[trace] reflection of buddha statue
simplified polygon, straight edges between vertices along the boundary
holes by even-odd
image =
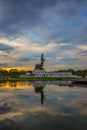
[[[36,93],[40,93],[41,99],[41,104],[43,104],[44,98],[44,92],[42,87],[40,88],[35,88],[35,91]]]
[[[45,96],[44,95],[44,91],[43,90],[46,85],[46,82],[42,81],[35,81],[34,80],[33,85],[35,89],[35,92],[38,93],[40,93],[41,98],[40,101],[41,99],[41,103],[43,106]]]

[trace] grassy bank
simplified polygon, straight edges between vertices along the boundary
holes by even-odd
[[[45,81],[52,80],[73,80],[75,78],[71,77],[30,77],[26,78],[11,78],[5,79],[1,78],[0,81],[28,81],[41,80]]]

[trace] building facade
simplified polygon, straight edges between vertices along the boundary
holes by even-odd
[[[44,70],[34,70],[33,73],[34,77],[73,77],[72,73],[70,72],[47,72]]]

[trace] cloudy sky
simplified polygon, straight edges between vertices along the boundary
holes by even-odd
[[[40,62],[40,56],[42,52],[43,52],[46,59],[45,64],[45,68],[49,70],[54,70],[71,68],[80,69],[86,69],[87,65],[87,0],[0,0],[0,67],[26,67],[33,68],[36,63]]]

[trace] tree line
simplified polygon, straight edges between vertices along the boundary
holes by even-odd
[[[32,71],[28,70],[30,71],[20,70],[20,71],[16,69],[12,69],[8,71],[3,69],[0,69],[0,77],[4,77],[8,76],[12,78],[15,77],[16,78],[22,76],[20,75],[25,75],[27,72],[31,74],[32,76]],[[67,69],[69,70],[65,70],[51,71],[54,72],[70,72],[74,75],[85,77],[87,76],[87,69],[81,70]]]
[[[87,69],[81,70],[67,69],[69,70],[60,70],[57,72],[70,72],[74,75],[85,77],[87,76]]]
[[[20,71],[16,69],[12,69],[8,71],[3,69],[0,69],[0,76],[3,77],[8,77],[8,76],[12,78],[16,78],[22,76],[20,75],[25,75],[27,71],[23,70],[20,70]],[[32,72],[30,71],[29,71],[30,73]]]

